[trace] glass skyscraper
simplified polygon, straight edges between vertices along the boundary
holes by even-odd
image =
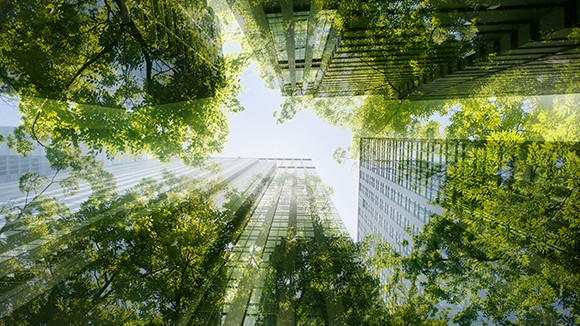
[[[327,248],[329,239],[349,240],[343,224],[330,200],[328,189],[322,184],[310,159],[276,158],[214,158],[205,169],[192,169],[178,162],[166,163],[150,160],[110,164],[105,169],[114,176],[118,193],[157,198],[144,207],[163,205],[163,193],[186,188],[186,180],[198,180],[229,221],[218,241],[224,249],[206,263],[207,269],[200,272],[198,284],[194,285],[197,293],[183,303],[175,318],[180,324],[245,325],[281,323],[295,324],[298,320],[322,320],[335,325],[345,310],[341,301],[336,299],[331,288],[295,292],[298,270],[303,266],[307,247]],[[68,213],[45,222],[49,229],[39,234],[31,221],[2,217],[2,239],[0,259],[1,317],[8,323],[29,320],[57,321],[60,316],[32,316],[39,306],[50,311],[51,299],[64,289],[67,295],[59,300],[70,300],[74,289],[67,289],[68,284],[77,284],[83,278],[87,288],[102,286],[100,278],[115,260],[96,268],[114,245],[113,255],[131,251],[132,239],[114,234],[120,229],[132,234],[140,225],[117,225],[110,215],[120,214],[121,219],[130,213],[132,200],[137,204],[145,199],[131,199],[127,206],[111,204],[101,213],[91,213],[88,218],[76,219],[68,217],[85,214],[95,188],[83,183],[76,194],[63,198],[58,181],[65,179],[69,172],[56,174],[55,182],[49,186],[43,195],[62,198],[61,203],[68,208]],[[155,307],[152,311],[138,311],[134,313],[153,313],[174,307],[164,306],[163,288],[156,295],[155,286],[138,290],[132,290],[132,281],[118,288],[113,279],[104,278],[112,284],[101,289],[121,297],[114,299],[116,309],[136,310],[135,298],[127,299],[123,291],[137,291],[134,295]],[[18,191],[18,181],[7,181],[2,184],[1,201],[5,208],[15,206],[26,207],[31,198],[13,198]],[[80,319],[98,320],[95,314],[100,308],[92,305]],[[142,277],[150,277],[147,265],[137,265]],[[100,232],[105,232],[105,239],[88,245]],[[71,316],[83,313],[72,305],[69,311]],[[154,272],[172,273],[169,267]],[[157,191],[150,187],[157,182],[161,186]],[[174,198],[168,205],[181,205]],[[68,247],[79,248],[72,254]],[[152,254],[165,252],[158,248]],[[132,269],[130,262],[125,268]],[[44,264],[50,260],[53,265]],[[138,211],[137,216],[145,214]]]
[[[323,76],[333,48],[336,41],[336,32],[332,29],[338,6],[339,0],[319,1],[302,0],[298,1],[266,1],[259,3],[245,0],[241,1],[227,0],[229,4],[238,18],[239,23],[255,53],[277,79],[284,95],[302,95],[307,93],[317,86]]]
[[[321,185],[311,161],[300,159],[285,159],[269,160],[259,160],[266,170],[271,171],[271,177],[264,191],[256,201],[256,207],[231,253],[231,258],[227,265],[229,283],[222,317],[225,325],[253,325],[261,319],[268,325],[277,321],[292,324],[296,313],[294,306],[281,304],[287,299],[283,293],[276,295],[267,289],[273,280],[268,280],[268,275],[272,267],[270,262],[278,255],[283,255],[283,275],[294,275],[293,267],[299,254],[296,250],[284,251],[281,247],[289,247],[288,242],[301,242],[309,239],[323,247],[326,236],[347,236],[342,222],[328,198],[321,191]],[[330,324],[341,303],[325,302],[329,297],[314,303],[308,303],[313,314],[322,315]],[[292,278],[273,282],[292,282]]]
[[[370,234],[378,234],[386,241],[390,243],[402,254],[408,254],[412,248],[412,234],[417,234],[433,213],[441,215],[444,211],[437,203],[442,199],[442,186],[445,181],[447,168],[451,164],[455,162],[464,155],[465,147],[470,142],[435,140],[373,138],[362,138],[360,146],[360,159],[358,234],[359,240]]]
[[[579,20],[577,1],[544,1],[532,4],[518,0],[491,4],[485,1],[433,1],[415,8],[411,5],[405,9],[403,4],[363,3],[336,0],[328,1],[307,0],[293,1],[273,0],[256,2],[247,0],[237,1],[227,1],[238,17],[238,21],[256,54],[278,80],[284,95],[347,96],[385,93],[389,86],[401,98],[416,100],[437,100],[468,96],[474,90],[478,91],[493,78],[497,81],[509,82],[515,75],[521,81],[501,91],[501,95],[534,94],[553,94],[563,91],[553,89],[555,84],[578,71],[578,41],[570,33]],[[409,27],[398,41],[396,28],[398,20],[408,21]]]

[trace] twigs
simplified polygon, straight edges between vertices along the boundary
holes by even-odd
[[[399,104],[392,114],[391,114],[383,124],[383,126],[380,130],[375,133],[377,135],[383,132],[385,129],[395,116],[397,114],[398,114],[404,102],[408,95],[408,94],[401,98],[400,96],[404,93],[391,82],[386,72],[372,65],[368,62],[359,57],[359,60],[367,65],[372,69],[378,71],[385,76],[384,78],[389,87],[395,91],[398,95]],[[386,116],[387,112],[385,109],[385,115],[384,113],[383,118]],[[386,99],[385,93],[381,95]]]
[[[93,64],[105,54],[110,51],[113,47],[113,44],[108,44],[107,46],[103,47],[99,53],[98,53],[92,58],[83,64],[80,69],[76,72],[67,84],[65,89],[68,89],[73,83],[89,66]]]
[[[149,87],[151,83],[152,69],[152,61],[147,44],[142,34],[139,30],[130,16],[129,11],[126,5],[124,0],[114,0],[118,7],[119,7],[122,21],[122,26],[125,26],[129,28],[129,32],[132,37],[135,38],[141,47],[146,64],[146,78],[147,84]]]
[[[361,59],[363,58],[358,57],[359,60],[364,63],[372,69],[378,71],[382,74],[384,75],[385,80],[390,87],[400,96],[403,92],[396,87],[395,86],[390,80],[387,73],[376,67],[371,65],[370,63],[365,60]]]
[[[44,148],[48,148],[37,138],[35,131],[35,127],[41,112],[43,112],[39,109],[36,115],[32,125],[31,128],[31,134],[35,141]]]
[[[55,180],[57,176],[61,170],[59,168],[52,177],[50,181],[44,188],[40,193],[36,193],[34,197],[28,203],[28,196],[29,192],[27,192],[27,193],[24,205],[21,209],[18,205],[17,207],[20,211],[20,212],[17,218],[21,218],[24,213],[24,210],[38,198],[44,194],[52,184],[54,184]]]

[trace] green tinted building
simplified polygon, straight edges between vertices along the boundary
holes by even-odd
[[[487,1],[415,1],[386,3],[369,1],[285,1],[273,0],[257,2],[244,1],[229,1],[251,46],[260,56],[260,60],[277,78],[284,95],[346,96],[376,94],[387,94],[400,98],[430,100],[466,97],[474,92],[485,96],[487,91],[481,89],[492,80],[510,86],[495,91],[494,95],[547,94],[570,92],[563,87],[554,87],[566,83],[569,77],[578,74],[580,65],[579,42],[575,30],[580,22],[580,6],[577,0],[544,0],[538,1],[508,0],[491,3]]]
[[[361,277],[361,268],[352,251],[354,247],[330,199],[329,189],[322,184],[310,159],[274,158],[270,159],[214,158],[208,169],[191,169],[178,162],[162,163],[151,160],[114,164],[106,167],[117,187],[118,196],[82,183],[77,194],[63,198],[59,183],[52,184],[45,194],[61,198],[61,218],[39,208],[38,218],[15,219],[13,215],[2,215],[1,274],[0,321],[9,324],[28,323],[121,322],[127,318],[138,324],[155,322],[197,325],[291,325],[309,323],[335,325],[366,316],[367,309],[348,310],[349,301],[357,291],[377,294],[376,282],[369,276]],[[13,198],[18,188],[17,180],[1,184],[2,204],[26,205],[28,198]],[[39,231],[37,222],[41,219],[47,227]],[[95,191],[101,191],[99,200],[94,197]],[[181,232],[191,227],[190,236]],[[66,171],[57,180],[67,177]]]

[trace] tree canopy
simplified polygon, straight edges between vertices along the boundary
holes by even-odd
[[[379,258],[375,266],[394,270],[388,289],[395,287],[398,279],[402,278],[421,291],[414,296],[414,300],[425,300],[431,309],[441,303],[449,308],[449,320],[464,325],[480,321],[503,325],[514,324],[577,324],[580,320],[577,305],[580,260],[577,240],[580,235],[578,208],[579,153],[576,114],[573,108],[579,96],[571,94],[557,96],[478,98],[455,100],[447,104],[453,112],[445,134],[449,141],[461,142],[465,152],[446,168],[446,178],[441,192],[442,198],[438,203],[446,210],[442,216],[432,216],[419,235],[414,237],[413,250],[405,258],[388,246],[376,251]]]
[[[414,248],[408,257],[402,257],[397,254],[383,255],[383,266],[390,267],[394,266],[423,291],[421,297],[445,303],[455,310],[451,317],[454,322],[464,325],[483,320],[495,324],[541,324],[558,323],[568,325],[577,324],[580,317],[577,306],[580,259],[577,240],[580,234],[578,210],[578,174],[579,160],[577,143],[524,142],[514,133],[496,134],[482,145],[470,148],[465,158],[448,169],[442,206],[447,210],[442,216],[433,216],[414,240]]]
[[[51,324],[219,324],[230,278],[224,264],[268,178],[264,178],[252,194],[230,194],[223,209],[217,209],[214,193],[224,185],[207,184],[166,174],[164,180],[146,180],[126,193],[118,194],[112,177],[94,157],[102,151],[109,156],[147,152],[163,162],[176,156],[187,163],[197,163],[223,147],[228,133],[226,113],[240,111],[238,76],[250,55],[272,61],[276,56],[259,35],[247,35],[255,53],[237,58],[222,55],[220,31],[214,14],[205,1],[141,0],[9,0],[0,2],[0,92],[16,97],[23,123],[2,141],[22,156],[41,147],[54,172],[46,177],[29,171],[19,177],[18,188],[24,199],[1,208],[0,245],[0,325]],[[551,79],[520,68],[485,79],[467,97],[428,101],[410,99],[412,89],[441,71],[440,58],[459,59],[473,51],[477,19],[442,23],[435,12],[438,1],[420,0],[385,1],[343,0],[333,23],[345,52],[370,54],[350,57],[381,77],[378,85],[367,83],[369,96],[324,98],[324,86],[316,94],[288,97],[275,116],[280,123],[293,118],[299,111],[309,107],[318,116],[353,133],[352,155],[358,159],[358,140],[363,137],[445,138],[464,144],[464,156],[446,166],[445,181],[437,201],[446,211],[440,216],[433,216],[415,237],[409,256],[394,251],[394,244],[354,242],[342,235],[324,233],[323,214],[332,214],[328,192],[310,200],[304,214],[312,214],[315,237],[299,238],[291,227],[270,258],[259,324],[275,323],[271,316],[293,306],[296,324],[395,325],[469,325],[478,322],[506,325],[553,324],[580,325],[580,142],[579,85],[573,68],[550,69]],[[82,182],[90,185],[90,196],[73,212],[61,199],[77,193]],[[306,191],[311,196],[321,180],[311,177]],[[54,195],[46,190],[58,181],[63,194]],[[561,41],[578,40],[578,28]],[[504,96],[506,88],[515,89],[522,96]],[[343,148],[334,152],[338,161],[348,155]],[[277,76],[263,70],[273,85]]]
[[[202,303],[218,306],[223,299],[225,276],[218,273],[227,253],[226,248],[236,227],[235,217],[226,210],[218,210],[214,205],[211,189],[218,189],[184,177],[180,178],[167,174],[162,181],[146,180],[125,194],[117,194],[113,188],[108,188],[106,197],[103,193],[95,193],[84,203],[78,212],[67,213],[55,198],[35,198],[36,205],[25,211],[35,210],[36,215],[18,219],[6,225],[2,231],[23,230],[19,232],[12,232],[8,243],[3,245],[3,250],[29,243],[39,243],[39,247],[2,264],[3,307],[0,323],[8,325],[32,324],[36,323],[82,325],[89,323],[176,324],[191,310],[197,312]],[[199,311],[186,323],[195,324],[210,317]],[[21,214],[16,210],[7,210],[5,214]],[[23,186],[31,182],[20,182]]]
[[[22,120],[21,131],[30,134],[42,147],[58,143],[76,147],[81,142],[95,150],[104,150],[110,153],[148,151],[162,160],[174,155],[186,160],[198,160],[222,148],[227,132],[226,110],[236,111],[240,109],[236,96],[239,89],[237,78],[241,61],[222,56],[219,27],[212,10],[203,3],[171,1],[147,2],[127,0],[103,1],[59,1],[48,4],[42,1],[3,1],[0,28],[0,87],[4,91],[19,97]]]

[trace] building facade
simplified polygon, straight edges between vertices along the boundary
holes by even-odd
[[[295,306],[282,304],[283,298],[275,296],[267,288],[272,285],[268,278],[272,262],[275,257],[282,254],[281,247],[289,241],[301,242],[310,239],[322,246],[325,237],[341,235],[347,236],[346,230],[336,211],[327,198],[317,196],[324,196],[315,169],[310,160],[296,159],[278,159],[274,160],[261,160],[261,164],[266,164],[270,166],[271,179],[258,200],[248,222],[231,253],[231,259],[226,265],[230,281],[227,286],[225,305],[222,311],[223,325],[286,324],[291,325],[295,324],[296,315]],[[313,305],[302,309],[310,311],[313,315],[321,316],[332,325],[336,312],[341,310],[341,303],[329,302],[325,299],[306,305]],[[292,275],[295,262],[300,252],[285,252],[283,262],[285,275]]]
[[[258,3],[245,0],[241,1],[227,0],[238,19],[238,22],[259,60],[276,79],[284,95],[299,95],[306,94],[312,91],[324,74],[326,64],[336,41],[336,33],[332,28],[340,0],[322,1],[301,0],[297,1],[266,1]]]
[[[119,193],[127,192],[147,196],[156,193],[163,197],[164,188],[179,189],[183,177],[203,183],[218,207],[230,222],[223,239],[218,239],[218,243],[227,243],[226,249],[206,263],[207,267],[195,288],[198,293],[184,303],[185,307],[174,316],[179,324],[236,325],[269,324],[273,323],[293,325],[299,320],[321,320],[328,324],[337,324],[345,309],[339,300],[330,300],[333,296],[330,289],[300,293],[301,300],[288,290],[281,290],[279,284],[293,285],[294,279],[283,277],[294,274],[305,254],[296,247],[308,243],[320,248],[328,246],[326,239],[349,239],[346,230],[331,202],[327,188],[321,182],[310,159],[276,158],[251,159],[237,158],[215,158],[204,168],[192,169],[178,162],[165,163],[149,160],[111,165],[105,168],[114,177]],[[116,226],[132,234],[135,227],[110,224],[108,214],[124,216],[113,203],[103,214],[92,215],[64,228],[56,216],[45,222],[51,227],[42,234],[33,231],[34,225],[25,221],[4,216],[0,228],[2,239],[0,259],[1,314],[0,319],[10,323],[19,321],[21,315],[29,321],[35,318],[50,322],[62,317],[51,315],[42,317],[34,308],[49,309],[52,298],[69,285],[87,277],[82,284],[90,289],[100,284],[98,279],[109,272],[102,272],[113,267],[108,263],[98,268],[101,256],[113,243],[128,243],[112,252],[129,252],[131,240],[121,238],[83,247],[82,243],[96,237],[100,229],[109,228],[106,238],[112,237]],[[112,279],[108,279],[111,284],[109,290],[118,309],[127,309],[139,314],[158,313],[171,307],[163,306],[162,290],[140,289],[140,300],[153,300],[154,311],[142,311],[129,299],[123,298],[125,292],[119,290]],[[75,211],[85,212],[91,195],[96,189],[82,183],[79,192],[61,200],[74,217]],[[23,194],[18,197],[18,181],[2,183],[2,207],[25,207],[30,199]],[[69,316],[97,318],[99,307],[94,306],[83,312],[70,303]],[[62,198],[62,192],[57,182],[44,192],[47,197]],[[49,273],[43,263],[56,251],[66,259],[51,258],[53,265]],[[74,291],[69,288],[62,300],[67,301]],[[156,182],[160,182],[160,190],[148,190]],[[141,266],[141,276],[146,275],[147,266]],[[80,246],[72,253],[66,248]],[[57,176],[58,181],[66,177],[65,173]],[[144,207],[156,207],[153,201]],[[124,284],[127,292],[132,285]],[[162,274],[169,271],[157,271]]]
[[[490,77],[507,83],[516,77],[518,84],[494,91],[503,95],[562,93],[564,89],[555,89],[554,84],[561,83],[570,75],[578,74],[580,56],[578,52],[579,42],[573,31],[580,21],[580,4],[575,0],[520,1],[502,1],[490,5],[487,1],[434,1],[417,7],[419,2],[404,8],[395,3],[391,7],[375,3],[356,4],[351,1],[282,1],[274,0],[257,3],[245,0],[228,2],[238,17],[238,21],[255,53],[262,57],[260,61],[277,77],[284,95],[345,96],[392,93],[397,97],[416,100],[436,100],[470,96],[473,91],[482,92],[481,87],[490,82]],[[402,39],[388,33],[404,25],[389,25],[398,20],[411,20],[422,16],[421,20],[395,32],[405,34]]]
[[[46,157],[46,152],[43,147],[37,146],[29,153],[25,157],[19,154],[8,146],[7,141],[0,143],[0,184],[9,184],[19,179],[24,173],[28,172],[35,173],[42,177],[52,176],[56,171],[52,169]],[[148,161],[148,157],[146,154],[134,155],[118,155],[113,159],[107,159],[106,153],[101,153],[96,156],[97,160],[102,161],[105,167],[133,162],[144,161]],[[0,129],[0,135],[7,139],[8,136],[13,134],[15,127],[2,126]],[[82,149],[86,152],[86,146]]]
[[[444,211],[437,203],[442,200],[443,192],[442,186],[445,182],[447,167],[462,157],[469,142],[432,140],[374,138],[362,138],[360,146],[360,168],[358,222],[358,241],[371,234],[378,234],[402,254],[408,254],[412,248],[412,235],[417,234],[433,214],[441,215]]]

